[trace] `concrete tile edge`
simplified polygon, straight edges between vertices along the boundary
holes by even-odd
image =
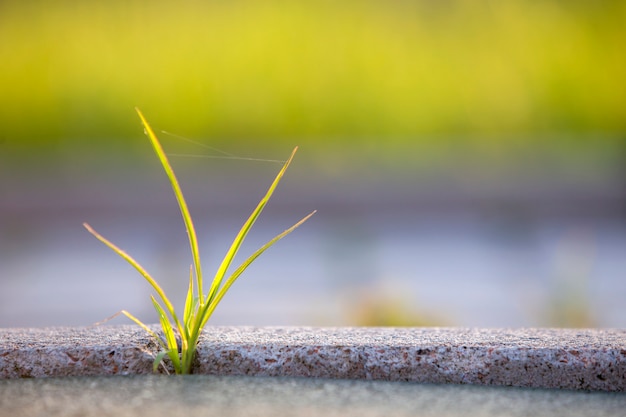
[[[467,329],[463,328],[255,327],[209,327],[205,330],[199,343],[194,372],[203,374],[315,377],[438,383],[493,385],[602,391],[626,391],[626,329]],[[0,329],[0,379],[41,377],[151,374],[153,358],[158,352],[158,345],[138,326],[106,326],[17,329]]]

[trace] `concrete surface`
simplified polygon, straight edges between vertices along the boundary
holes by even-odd
[[[163,417],[180,416],[281,417],[292,416],[321,417],[443,417],[561,417],[623,417],[626,409],[626,393],[617,393],[458,385],[439,385],[357,380],[334,380],[314,378],[273,378],[267,377],[198,375],[178,376],[129,376],[45,378],[10,380],[0,380],[0,416],[15,417],[51,417],[62,416],[107,417]]]
[[[451,328],[306,328],[284,327],[212,327],[208,326],[200,341],[194,374],[284,376],[488,385],[500,385],[524,387],[577,389],[595,391],[626,391],[626,329],[473,329]],[[58,376],[150,374],[157,344],[137,326],[97,326],[74,328],[0,329],[0,378],[18,378]]]

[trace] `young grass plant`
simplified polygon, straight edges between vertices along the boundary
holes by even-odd
[[[136,109],[153,148],[167,175],[180,209],[187,232],[193,261],[189,273],[189,284],[182,319],[177,314],[171,302],[159,284],[142,266],[129,255],[114,244],[102,236],[85,222],[84,227],[92,234],[135,268],[155,290],[159,297],[151,296],[152,302],[158,314],[164,337],[160,337],[157,333],[130,313],[124,310],[120,312],[140,326],[156,339],[162,350],[154,360],[153,368],[154,372],[165,358],[169,358],[173,368],[177,374],[189,374],[191,370],[199,337],[203,329],[217,306],[231,286],[254,260],[275,243],[293,231],[311,217],[316,211],[312,212],[295,224],[270,240],[253,253],[228,276],[228,271],[241,245],[272,195],[297,151],[296,146],[263,197],[239,231],[218,268],[208,291],[204,293],[202,271],[196,234],[192,219],[177,179],[165,153],[157,137],[140,110]]]

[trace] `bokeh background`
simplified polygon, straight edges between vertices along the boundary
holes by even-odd
[[[190,260],[183,225],[165,177],[141,129],[134,107],[141,108],[159,134],[177,171],[197,223],[206,276],[215,269],[239,227],[271,181],[295,144],[301,146],[296,160],[243,250],[243,256],[315,208],[319,210],[314,218],[259,259],[233,288],[211,320],[215,324],[398,325],[626,327],[626,1],[426,1],[161,1],[0,1],[0,326],[88,325],[125,308],[148,322],[156,320],[149,298],[150,289],[140,276],[82,228],[84,220],[133,255],[182,303]]]

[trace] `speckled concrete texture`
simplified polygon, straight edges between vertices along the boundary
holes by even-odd
[[[200,341],[194,373],[227,375],[290,376],[446,383],[577,389],[597,391],[626,391],[626,329],[567,330],[563,329],[472,329],[450,328],[313,328],[279,327],[207,327]],[[86,328],[19,329],[0,329],[0,378],[82,375],[150,374],[157,346],[140,328],[132,326],[101,326]]]
[[[40,328],[19,329],[19,328],[0,329],[0,378],[19,378],[128,374],[147,374],[152,372],[153,357],[158,353],[158,345],[145,331],[137,326],[93,326],[87,327]]]

